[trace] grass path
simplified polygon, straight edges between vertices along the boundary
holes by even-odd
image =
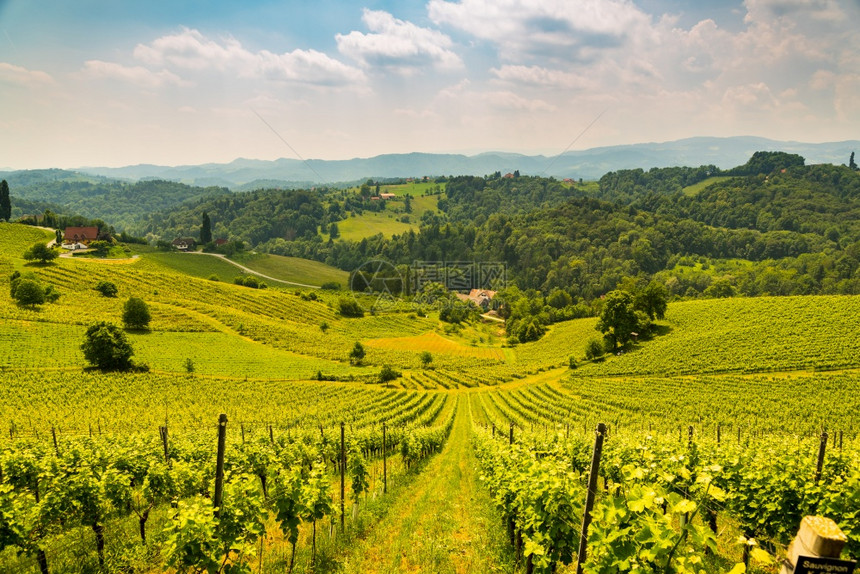
[[[512,571],[513,559],[499,518],[488,494],[479,481],[478,466],[471,443],[472,417],[468,397],[459,394],[454,425],[450,436],[442,452],[429,463],[410,491],[394,504],[387,517],[372,530],[365,539],[358,542],[343,562],[343,571],[351,573],[383,573],[416,572],[439,573],[483,573]]]

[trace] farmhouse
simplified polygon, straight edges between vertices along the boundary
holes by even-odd
[[[91,241],[95,241],[98,237],[98,228],[94,226],[88,227],[66,227],[63,235],[65,244],[77,244],[88,245]]]
[[[196,248],[196,240],[193,238],[177,238],[172,241],[171,245],[176,249],[182,251],[187,251]]]
[[[396,194],[392,193],[381,193],[379,197],[383,200],[391,200],[396,198]]]
[[[496,291],[476,289],[473,289],[467,294],[456,293],[457,298],[464,302],[468,302],[471,303],[485,311],[489,310],[492,305],[492,298],[496,295]]]

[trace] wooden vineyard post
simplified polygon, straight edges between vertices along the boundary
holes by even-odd
[[[693,442],[694,428],[691,424],[688,428],[688,447],[692,447]]]
[[[240,428],[242,443],[244,446],[245,442],[245,437],[244,424],[242,423],[240,423]]]
[[[514,423],[512,422],[510,423],[509,438],[509,444],[513,445],[514,441]]]
[[[496,431],[496,427],[494,422],[492,425],[492,438],[495,438]]]
[[[820,442],[818,455],[816,468],[815,481],[817,485],[820,480],[823,468],[824,460],[825,453],[828,436],[827,432],[823,432],[820,438]]]
[[[578,552],[577,569],[577,574],[583,574],[583,566],[586,559],[588,531],[591,520],[591,513],[593,508],[596,495],[598,475],[606,427],[604,423],[599,423],[596,430],[596,436],[588,482],[588,487],[586,500],[584,509],[580,540]]]
[[[345,525],[345,516],[344,512],[345,506],[345,467],[346,463],[345,448],[345,426],[343,422],[341,422],[340,435],[341,433],[340,454],[340,504],[341,516],[340,514],[341,529],[343,532]]]
[[[843,447],[843,432],[841,429],[839,432],[839,450],[842,451]]]
[[[716,432],[716,437],[718,446],[721,442],[721,427],[720,423],[717,423]]]
[[[168,428],[166,425],[159,427],[160,435],[162,441],[165,461],[169,466],[168,443]]]
[[[797,534],[788,549],[787,558],[782,562],[781,574],[806,574],[823,572],[844,573],[852,573],[857,562],[838,560],[843,548],[848,541],[847,537],[832,519],[819,516],[805,516],[802,520]]]
[[[382,438],[383,460],[383,493],[387,495],[387,458],[386,423],[383,423],[382,430]]]
[[[61,456],[60,455],[56,433],[55,427],[53,425],[51,429],[51,430],[53,441],[53,443],[57,457]]]
[[[272,444],[274,444],[273,432],[273,428],[271,424],[270,424],[268,428],[269,432],[270,442]]]
[[[218,422],[218,438],[216,464],[215,487],[213,501],[213,505],[215,508],[215,515],[217,519],[220,515],[220,511],[222,503],[223,491],[224,469],[224,461],[226,437],[227,414],[220,414]]]

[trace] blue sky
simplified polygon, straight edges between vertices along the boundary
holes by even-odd
[[[108,166],[148,163],[172,165],[230,161],[239,157],[266,159],[294,156],[269,126],[305,158],[340,159],[417,151],[477,153],[490,150],[557,154],[600,114],[600,118],[572,149],[700,136],[754,135],[800,141],[833,141],[860,138],[860,4],[855,0],[719,0],[695,2],[676,0],[494,0],[209,2],[156,0],[147,2],[0,0],[0,168]]]

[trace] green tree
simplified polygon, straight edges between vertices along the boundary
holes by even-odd
[[[612,343],[613,349],[629,341],[632,333],[639,328],[635,310],[633,295],[626,291],[616,290],[605,295],[604,304],[596,328],[606,335]]]
[[[546,300],[546,304],[557,309],[561,309],[572,304],[572,299],[567,292],[559,288],[556,288],[551,291]]]
[[[12,296],[19,305],[33,307],[45,303],[45,290],[38,281],[27,278],[20,278],[15,280],[15,284],[12,292]]]
[[[130,297],[125,303],[122,317],[124,325],[126,329],[144,330],[148,328],[151,317],[148,305],[142,299],[135,297]]]
[[[329,234],[331,239],[336,239],[340,237],[339,227],[338,226],[336,222],[332,222],[329,227]]]
[[[605,351],[605,347],[602,340],[596,337],[593,337],[587,342],[585,352],[585,356],[586,360],[591,360],[596,359],[604,355]]]
[[[365,350],[363,346],[360,342],[356,342],[349,356],[350,364],[355,365],[360,365],[366,354]]]
[[[402,374],[388,365],[384,365],[381,370],[379,374],[379,383],[386,383],[395,380]]]
[[[205,210],[202,215],[202,220],[200,236],[201,243],[206,244],[212,242],[212,238],[211,223],[210,218]]]
[[[728,278],[721,278],[714,281],[705,289],[704,294],[706,297],[719,298],[725,298],[732,297],[736,294],[736,290]]]
[[[23,255],[24,259],[30,261],[38,260],[40,263],[44,264],[57,258],[59,254],[56,250],[48,247],[45,243],[37,242],[30,247]]]
[[[430,352],[425,350],[421,353],[419,357],[423,368],[428,368],[432,362],[433,358]]]
[[[113,282],[107,281],[99,281],[94,289],[99,292],[102,296],[107,297],[116,297],[118,291],[117,287]]]
[[[645,287],[637,292],[634,297],[634,305],[636,309],[645,313],[650,320],[659,319],[663,319],[667,308],[668,296],[668,291],[664,285],[656,281],[652,281]]]
[[[105,257],[109,254],[111,246],[110,242],[103,240],[97,240],[91,242],[88,247],[89,249],[94,251],[95,255],[99,257]]]
[[[90,325],[87,330],[84,341],[81,346],[85,359],[93,366],[105,371],[118,371],[129,370],[133,365],[131,358],[133,354],[133,350],[122,330],[116,325],[103,321]]]
[[[11,201],[9,187],[7,182],[5,179],[0,182],[0,220],[9,221],[11,217]]]
[[[858,166],[856,162],[855,161],[855,153],[852,151],[850,155],[849,163],[848,167],[854,170],[858,170]]]
[[[348,298],[341,298],[338,303],[338,309],[340,314],[345,317],[354,317],[356,318],[365,316],[362,308],[356,300]]]

